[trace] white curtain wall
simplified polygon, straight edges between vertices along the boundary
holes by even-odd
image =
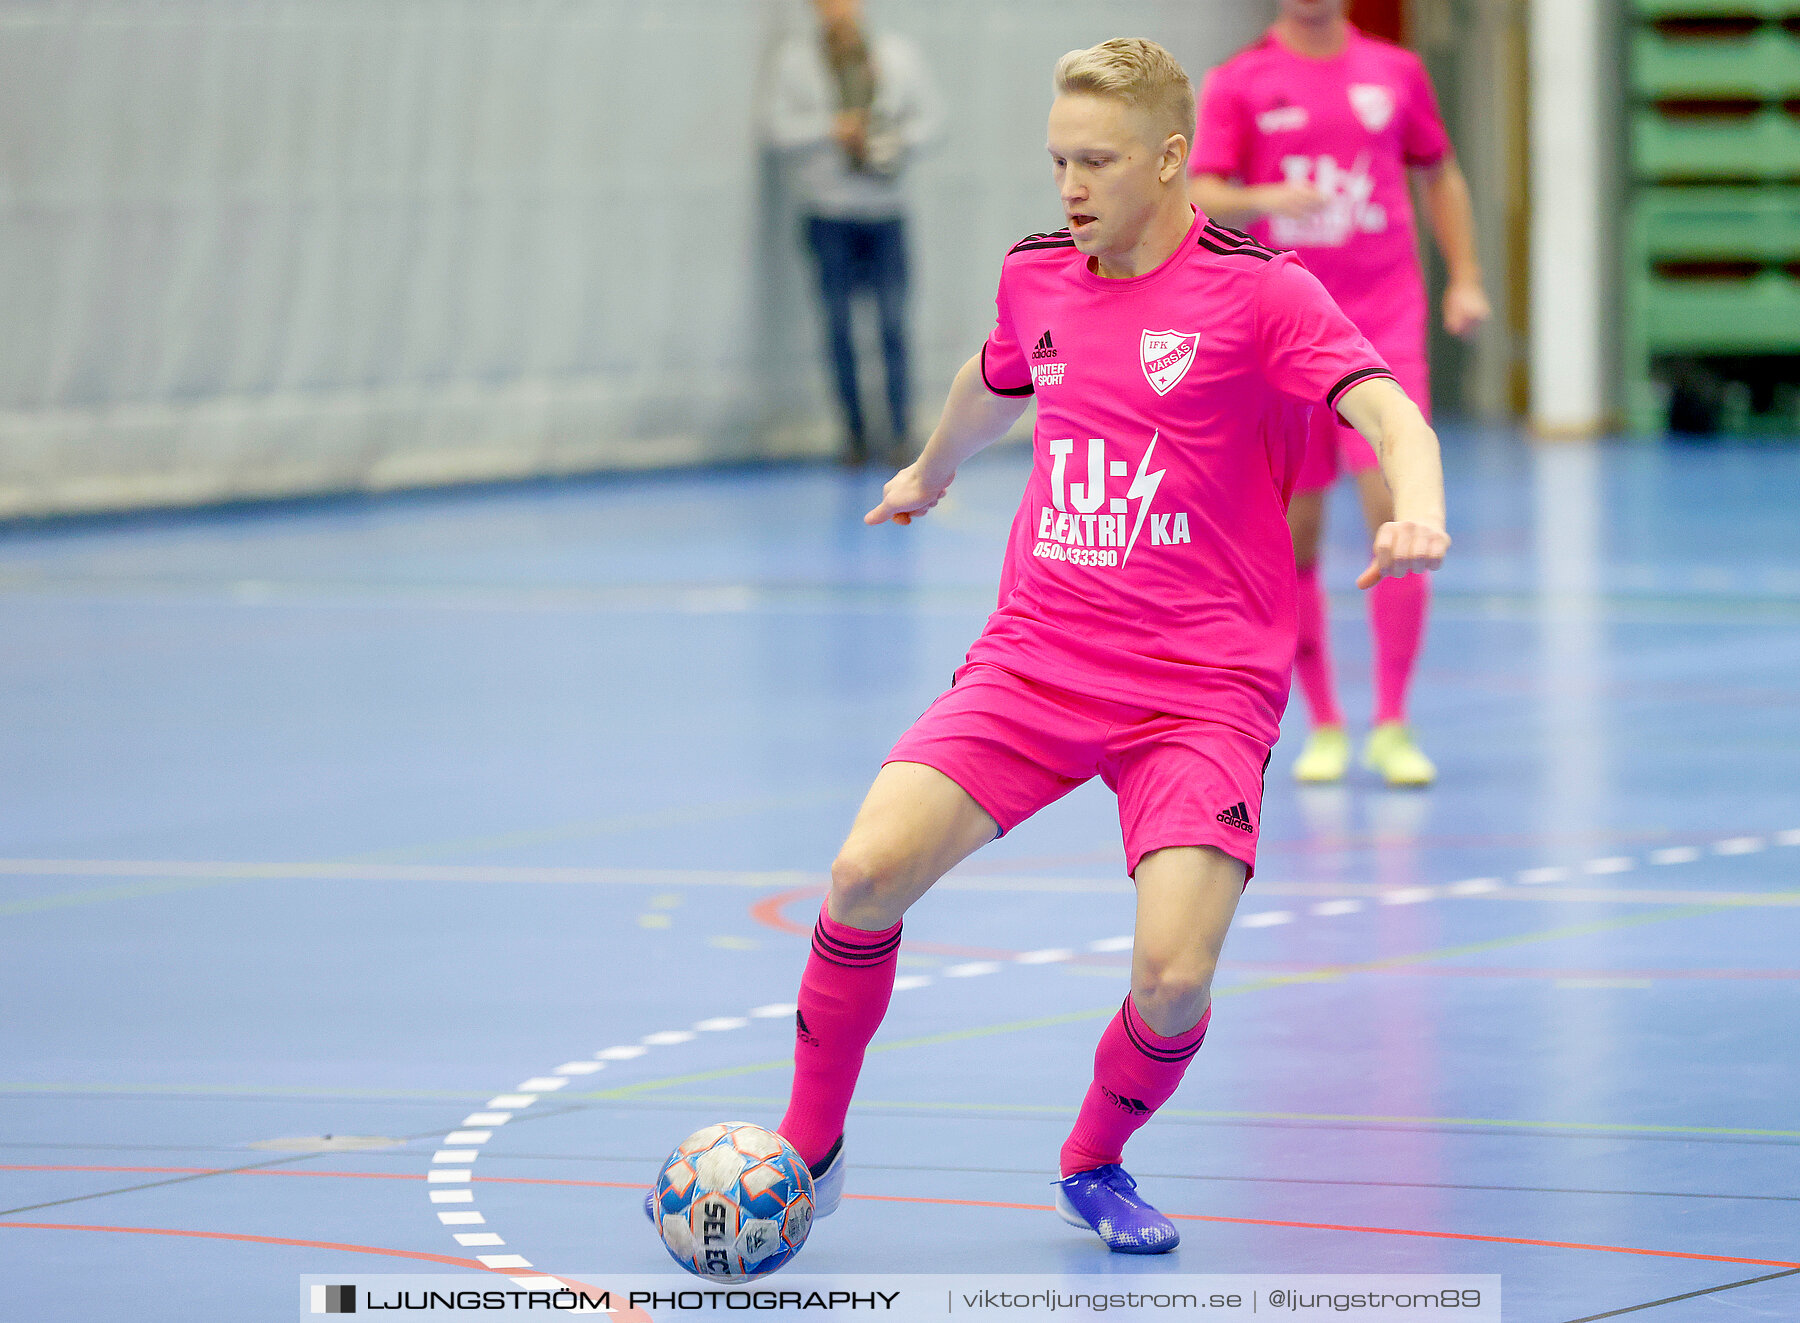
[[[771,45],[809,12],[787,0],[0,0],[0,517],[824,452],[834,439],[811,290],[780,168],[757,144],[758,84]],[[1247,39],[1269,14],[1265,0],[873,0],[871,23],[908,32],[927,52],[948,111],[946,137],[914,171],[914,320],[922,419],[986,328],[998,261],[1011,240],[1059,220],[1041,149],[1050,65],[1061,51],[1117,34],[1157,37],[1199,73]]]

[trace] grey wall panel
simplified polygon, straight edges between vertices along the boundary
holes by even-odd
[[[813,303],[782,170],[758,145],[757,96],[769,49],[808,12],[789,0],[0,0],[0,516],[826,451],[832,440]],[[946,101],[946,136],[913,173],[920,418],[930,418],[950,374],[986,332],[999,257],[1020,234],[1059,223],[1041,147],[1050,65],[1061,51],[1115,34],[1155,35],[1198,71],[1245,40],[1268,15],[1263,0],[875,0],[873,21],[908,32],[928,53]]]

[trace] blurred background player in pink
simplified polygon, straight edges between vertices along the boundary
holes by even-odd
[[[1278,18],[1262,39],[1213,71],[1202,89],[1189,192],[1197,207],[1222,224],[1244,227],[1273,248],[1294,250],[1381,354],[1407,393],[1430,417],[1426,296],[1415,234],[1409,172],[1421,176],[1425,210],[1449,271],[1442,316],[1450,334],[1471,336],[1488,317],[1467,185],[1452,152],[1428,75],[1415,53],[1363,33],[1346,16],[1348,0],[1278,0]],[[1295,666],[1313,727],[1293,772],[1300,782],[1337,782],[1346,771],[1351,749],[1332,680],[1325,603],[1317,566],[1326,492],[1343,467],[1352,473],[1371,532],[1392,519],[1392,499],[1368,442],[1325,410],[1316,410],[1305,462],[1288,511],[1299,582],[1299,636]],[[1368,597],[1374,648],[1375,713],[1362,761],[1392,786],[1424,786],[1435,780],[1436,768],[1414,742],[1407,721],[1408,692],[1424,633],[1429,597],[1428,578],[1419,574],[1381,580]]]

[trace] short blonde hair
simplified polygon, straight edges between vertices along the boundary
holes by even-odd
[[[1057,95],[1084,94],[1115,98],[1147,114],[1154,126],[1167,134],[1180,134],[1192,144],[1196,118],[1195,93],[1186,72],[1171,53],[1158,44],[1141,38],[1111,39],[1090,48],[1068,52],[1056,64],[1053,84]]]

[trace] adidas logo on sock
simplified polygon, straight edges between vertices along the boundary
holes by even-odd
[[[1248,814],[1246,801],[1240,802],[1216,815],[1216,820],[1243,832],[1250,833],[1254,831],[1254,825]]]
[[[796,1031],[799,1038],[810,1045],[817,1046],[819,1041],[810,1031],[802,1013],[797,1007],[796,1012]]]
[[[1034,347],[1032,353],[1032,358],[1037,360],[1057,358],[1057,352],[1051,338],[1051,333],[1047,330],[1040,338]]]
[[[1113,1104],[1126,1111],[1135,1114],[1149,1114],[1152,1110],[1147,1104],[1138,1099],[1121,1095],[1102,1085],[1102,1091]]]

